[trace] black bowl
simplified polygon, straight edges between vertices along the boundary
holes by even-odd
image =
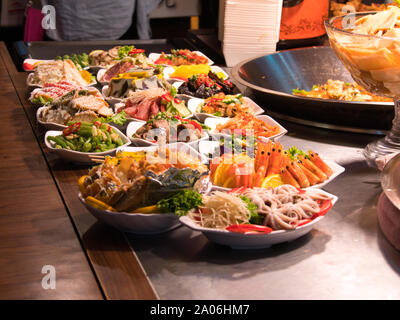
[[[241,62],[233,68],[232,75],[238,82],[252,89],[255,100],[269,112],[272,116],[308,125],[325,128],[345,131],[376,134],[382,134],[391,129],[394,112],[393,102],[358,102],[312,98],[292,95],[292,90],[297,88],[309,91],[315,84],[324,84],[330,79],[348,82],[354,82],[351,76],[334,52],[329,46],[322,46],[288,50],[262,56]]]

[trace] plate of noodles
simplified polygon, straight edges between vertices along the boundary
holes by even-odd
[[[295,240],[311,231],[315,224],[321,221],[339,198],[320,189],[301,190],[289,185],[284,185],[279,187],[266,189],[262,188],[239,188],[228,192],[215,191],[203,197],[204,206],[180,218],[180,222],[191,229],[203,233],[210,241],[236,249],[259,249],[268,248],[272,245]]]

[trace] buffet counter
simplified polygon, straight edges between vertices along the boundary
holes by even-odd
[[[400,253],[389,244],[379,229],[376,206],[381,190],[379,172],[367,166],[360,150],[376,136],[331,131],[283,122],[289,133],[279,140],[287,147],[312,148],[344,167],[346,171],[323,189],[340,197],[335,206],[310,233],[292,242],[279,244],[263,250],[235,250],[209,242],[204,235],[182,226],[172,231],[154,236],[142,236],[123,233],[95,219],[78,200],[78,178],[87,172],[87,167],[80,167],[64,161],[49,153],[44,144],[45,129],[36,122],[35,108],[28,102],[27,73],[17,71],[5,47],[2,42],[0,64],[3,92],[0,103],[3,107],[3,139],[0,146],[3,157],[3,186],[0,194],[2,203],[1,216],[2,224],[0,256],[6,257],[0,280],[0,297],[5,298],[21,297],[21,292],[25,292],[27,298],[106,299],[356,299],[400,299]],[[54,265],[57,271],[57,290],[43,290],[40,285],[42,275],[40,271],[44,264]],[[12,205],[7,199],[11,193],[13,198]],[[2,290],[13,287],[13,291]]]

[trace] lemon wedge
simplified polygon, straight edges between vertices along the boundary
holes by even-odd
[[[272,174],[274,175],[270,175],[265,178],[264,179],[261,185],[261,188],[265,188],[272,187],[274,188],[284,184],[284,183],[280,175],[281,174]]]

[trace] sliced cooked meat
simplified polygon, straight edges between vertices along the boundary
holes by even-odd
[[[141,120],[148,121],[149,117],[150,109],[152,101],[153,100],[145,99],[137,106],[138,110],[137,115],[136,113],[136,118]]]
[[[189,142],[193,141],[198,140],[201,136],[200,132],[191,124],[180,124],[177,129],[178,137],[178,142]]]

